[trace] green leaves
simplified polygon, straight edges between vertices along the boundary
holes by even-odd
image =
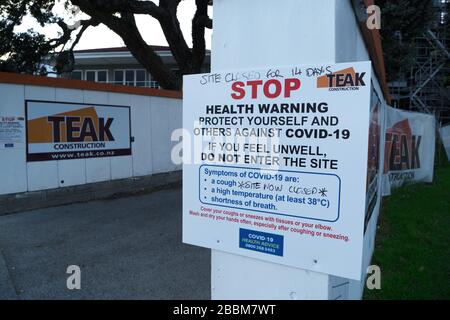
[[[31,30],[24,32],[16,32],[15,28],[21,25],[23,18],[28,14],[32,15],[38,22],[42,26],[48,23],[53,23],[56,18],[51,11],[55,4],[55,0],[24,0],[20,1],[14,0],[5,0],[0,2],[0,70],[24,73],[39,74],[45,74],[48,72],[41,62],[45,56],[49,54],[51,50],[55,48],[44,35]]]
[[[45,36],[32,31],[29,31],[25,33],[15,33],[9,28],[1,28],[5,21],[0,21],[0,56],[4,57],[4,59],[0,61],[0,70],[24,73],[37,73],[39,74],[46,73],[46,71],[41,64],[42,57],[46,55],[51,49],[46,41]]]

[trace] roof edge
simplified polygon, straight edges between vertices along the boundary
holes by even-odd
[[[351,0],[359,27],[363,37],[371,59],[385,99],[389,104],[391,101],[391,97],[387,83],[385,64],[384,60],[381,35],[378,29],[369,29],[367,26],[368,15],[366,9],[370,6],[375,4],[375,0]]]
[[[135,87],[122,85],[91,82],[87,81],[73,80],[61,78],[54,78],[42,76],[29,75],[4,72],[0,72],[0,83],[8,84],[27,85],[46,87],[61,88],[80,90],[99,91],[128,94],[148,96],[161,97],[177,99],[182,99],[182,92],[162,89],[156,89],[139,87]]]

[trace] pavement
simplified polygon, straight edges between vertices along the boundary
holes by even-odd
[[[210,299],[210,250],[182,244],[181,237],[181,189],[161,191],[149,194],[124,198],[82,203],[18,213],[0,217],[0,299],[188,299]],[[81,275],[81,290],[69,290],[66,283],[71,274],[65,273],[70,265],[80,266]]]

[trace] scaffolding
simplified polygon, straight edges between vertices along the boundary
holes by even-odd
[[[444,23],[446,18],[448,5],[450,0],[435,0],[434,3],[436,8],[437,16],[434,25],[423,34],[423,36],[414,40],[415,56],[414,64],[410,71],[404,73],[399,81],[390,83],[390,87],[392,95],[394,107],[434,114],[440,123],[450,123],[450,87],[449,83],[450,67],[450,55],[448,33],[448,26]]]

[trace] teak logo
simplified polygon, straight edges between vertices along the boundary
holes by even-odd
[[[386,132],[385,156],[384,173],[391,171],[397,171],[417,169],[421,167],[419,154],[422,136],[413,136],[409,121],[410,120],[406,119],[396,124]]]
[[[114,141],[114,137],[111,132],[111,126],[114,120],[113,118],[106,118],[99,117],[93,107],[81,109],[55,115],[43,117],[29,121],[28,125],[29,135],[29,143],[49,143],[72,142],[87,142],[110,141]]]
[[[330,92],[331,91],[359,90],[359,86],[360,87],[366,86],[365,77],[367,72],[356,72],[353,67],[351,67],[332,73],[328,74],[318,77],[317,82],[317,88],[329,88]]]
[[[130,107],[65,103],[66,102],[26,101],[27,122],[27,161],[66,160],[99,157],[107,157],[131,155]]]

